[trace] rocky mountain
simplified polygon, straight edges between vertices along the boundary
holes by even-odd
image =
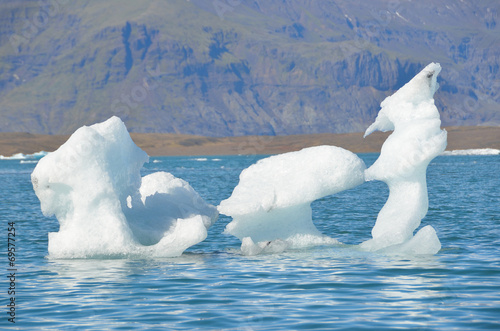
[[[3,0],[0,4],[0,131],[24,131],[34,133],[69,134],[80,126],[104,120],[113,115],[120,116],[131,131],[179,133],[218,136],[257,134],[279,135],[287,134],[359,132],[364,130],[375,118],[382,100],[400,87],[429,62],[440,62],[443,68],[436,100],[444,125],[500,125],[500,41],[499,0],[443,0],[367,0],[361,1],[335,0],[150,0],[82,1],[54,0],[33,1]]]

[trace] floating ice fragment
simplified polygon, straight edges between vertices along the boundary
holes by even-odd
[[[28,154],[18,153],[11,156],[6,156],[0,155],[0,160],[27,160],[38,159],[48,154],[48,152],[42,151],[31,154]]]
[[[287,247],[302,247],[321,244],[338,244],[339,242],[320,233],[312,222],[312,212],[310,204],[315,200],[354,187],[363,183],[365,166],[363,161],[354,154],[341,148],[332,146],[319,146],[304,149],[300,151],[282,154],[263,159],[243,171],[240,175],[240,181],[229,198],[221,202],[218,209],[221,213],[232,217],[233,221],[226,226],[225,232],[235,236],[242,240],[242,249],[245,254],[259,251],[258,247],[267,246],[269,241],[273,246],[276,240],[284,241]]]
[[[441,246],[438,238],[433,228],[429,226],[424,227],[413,237],[413,232],[417,229],[428,210],[428,200],[426,180],[426,169],[431,160],[442,153],[445,149],[447,136],[446,131],[440,129],[441,123],[438,110],[434,104],[433,96],[438,87],[437,76],[441,70],[440,64],[431,63],[393,95],[385,99],[381,104],[381,109],[375,121],[366,131],[365,137],[376,130],[384,131],[395,130],[384,143],[379,157],[373,165],[365,171],[366,180],[382,180],[389,186],[390,192],[388,200],[378,215],[376,223],[372,230],[372,239],[361,244],[362,248],[372,251],[384,249],[385,252],[390,252],[420,254],[434,254],[438,252]]]
[[[451,155],[455,156],[474,155],[500,155],[500,150],[498,149],[489,148],[486,148],[482,149],[472,149],[460,150],[446,151],[441,154],[442,155],[450,156]]]
[[[207,230],[217,218],[216,208],[205,203],[197,193],[184,181],[164,172],[151,174],[141,179],[140,170],[143,164],[149,160],[147,154],[134,144],[123,123],[119,118],[113,117],[105,122],[80,128],[56,151],[42,158],[31,175],[34,190],[40,201],[42,212],[47,216],[55,215],[60,224],[59,232],[49,233],[49,256],[56,258],[77,258],[123,256],[178,256],[187,248],[205,239],[207,235]]]

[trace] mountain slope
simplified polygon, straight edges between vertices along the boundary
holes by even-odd
[[[164,132],[219,136],[255,134],[291,134],[363,131],[375,118],[381,101],[401,86],[430,61],[440,62],[443,68],[436,101],[445,125],[500,125],[499,43],[498,1],[442,1],[436,4],[432,1],[310,1],[288,0],[252,1],[200,0],[75,2],[53,0],[44,7],[37,1],[5,1],[0,4],[0,131],[25,131],[33,133],[67,134],[84,124],[90,124],[118,114],[134,132]]]

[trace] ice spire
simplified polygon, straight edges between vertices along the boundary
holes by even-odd
[[[381,153],[376,162],[364,172],[366,180],[377,180],[384,181],[389,186],[390,192],[388,200],[378,215],[376,223],[372,230],[372,239],[362,243],[361,247],[368,250],[377,250],[384,249],[402,253],[435,254],[442,247],[433,227],[429,225],[423,228],[413,237],[413,232],[417,229],[428,210],[428,201],[426,179],[426,169],[431,160],[445,150],[447,136],[446,131],[440,129],[441,122],[438,111],[434,103],[433,95],[438,88],[437,77],[441,69],[439,64],[431,63],[393,95],[385,99],[381,104],[381,109],[375,121],[366,131],[365,136],[377,130],[382,131],[394,130],[382,146]]]

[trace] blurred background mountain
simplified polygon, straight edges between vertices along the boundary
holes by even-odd
[[[399,88],[430,62],[439,62],[443,67],[435,100],[445,125],[500,125],[500,20],[500,0],[389,1],[383,0],[348,1],[282,0],[215,0],[85,1],[51,0],[35,1],[1,0],[0,5],[0,131],[19,131],[35,133],[68,134],[84,124],[91,124],[118,114],[132,132],[161,132],[219,136],[258,134],[278,135],[291,134],[361,132],[374,120],[382,100]]]

